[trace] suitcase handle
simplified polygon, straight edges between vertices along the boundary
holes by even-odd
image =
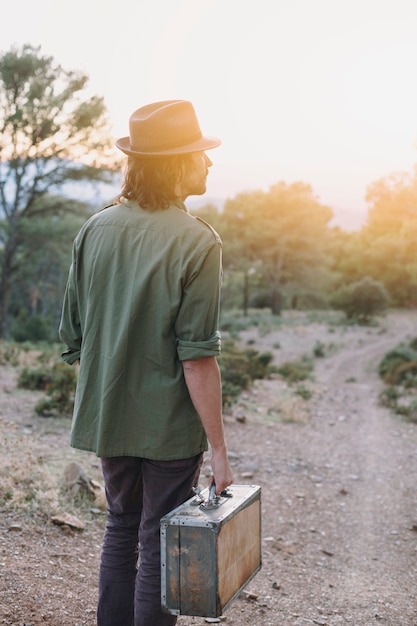
[[[219,507],[222,503],[220,498],[230,498],[234,496],[229,489],[226,489],[221,492],[220,495],[216,495],[216,487],[214,479],[211,484],[209,490],[208,500],[200,504],[200,508],[206,510],[215,509]]]

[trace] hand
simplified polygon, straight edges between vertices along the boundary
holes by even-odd
[[[213,479],[216,485],[216,494],[220,494],[224,490],[233,483],[234,479],[233,472],[228,459],[227,450],[225,447],[217,450],[212,449],[211,459],[211,463],[213,474]]]

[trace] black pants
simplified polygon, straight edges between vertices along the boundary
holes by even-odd
[[[176,616],[166,614],[161,611],[160,532],[160,519],[167,513],[184,502],[192,496],[192,487],[197,484],[204,455],[200,454],[193,458],[173,461],[156,461],[133,457],[117,457],[101,459],[108,504],[108,515],[102,551],[99,578],[99,595],[97,616],[98,626],[174,626],[177,620]]]

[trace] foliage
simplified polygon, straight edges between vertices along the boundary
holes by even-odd
[[[417,422],[417,400],[415,396],[417,388],[417,337],[406,345],[402,343],[397,345],[396,347],[385,354],[379,365],[378,370],[379,375],[387,386],[380,394],[380,400],[383,405],[388,407],[396,413],[403,416],[410,421]]]
[[[0,365],[5,365],[9,364],[13,366],[17,366],[19,361],[20,352],[21,352],[20,348],[13,343],[8,341],[4,341],[0,340]]]
[[[313,348],[313,353],[316,358],[320,358],[325,356],[325,346],[322,341],[317,340]]]
[[[46,416],[53,414],[68,415],[72,414],[77,376],[75,368],[69,367],[65,363],[57,362],[50,367],[46,366],[42,368],[24,368],[20,374],[18,381],[18,386],[23,388],[44,391],[48,397],[40,400],[35,407],[35,410],[39,415]]]
[[[327,225],[333,215],[330,208],[320,204],[315,197],[310,186],[300,182],[291,185],[281,182],[270,188],[269,192],[258,191],[247,193],[241,193],[226,202],[223,212],[216,217],[214,225],[223,239],[224,247],[224,262],[226,270],[240,271],[244,275],[252,273],[257,283],[256,288],[268,288],[272,313],[280,313],[286,285],[308,285],[315,281],[318,289],[329,278],[325,272],[326,260],[324,256],[322,243],[327,235]],[[242,297],[245,285],[242,279]]]
[[[417,167],[412,174],[400,173],[386,177],[374,183],[369,187],[366,199],[370,204],[368,221],[361,234],[362,256],[362,263],[372,275],[383,283],[395,305],[410,305],[417,302],[417,268],[416,264],[417,244]]]
[[[273,357],[271,353],[260,353],[253,349],[240,349],[232,339],[223,340],[221,355],[218,360],[222,378],[222,384],[223,406],[231,406],[236,400],[242,391],[248,388],[253,380],[264,378],[271,371],[269,367]]]
[[[295,389],[295,394],[299,396],[303,399],[307,401],[310,400],[313,394],[311,390],[307,388],[304,384],[299,384]]]
[[[51,383],[51,379],[52,377],[50,368],[45,367],[41,368],[34,368],[24,367],[19,375],[17,383],[18,387],[30,390],[45,391]]]
[[[408,345],[400,344],[385,354],[378,367],[378,373],[385,383],[389,385],[394,385],[417,386],[413,384],[413,380],[417,381],[417,351],[415,347],[415,340]]]
[[[98,158],[105,160],[108,143],[108,124],[103,99],[96,96],[83,99],[88,78],[80,72],[66,71],[50,57],[41,55],[40,48],[26,44],[20,49],[14,48],[0,56],[0,179],[2,183],[0,189],[0,336],[6,336],[12,286],[14,278],[23,267],[28,268],[28,239],[29,221],[52,216],[58,218],[67,207],[62,198],[54,194],[65,182],[109,180],[109,166],[98,166]]]
[[[380,403],[394,412],[395,414],[403,416],[406,420],[413,423],[417,423],[417,400],[414,396],[408,397],[401,393],[399,389],[395,387],[388,387],[382,391],[379,397]]]
[[[365,276],[360,280],[352,284],[340,287],[335,293],[331,299],[332,305],[337,309],[344,311],[348,319],[354,319],[360,322],[367,323],[378,313],[384,312],[387,308],[389,300],[388,295],[382,283],[373,279],[369,276]]]
[[[13,318],[10,334],[13,340],[17,342],[51,340],[55,339],[55,336],[53,332],[53,325],[50,318],[37,314],[30,316],[26,310],[22,309],[17,317]]]
[[[45,215],[22,220],[22,242],[17,258],[17,267],[11,287],[9,312],[11,317],[9,325],[11,337],[18,341],[37,340],[42,339],[52,341],[56,338],[67,274],[71,259],[72,241],[82,224],[88,216],[85,205],[63,198],[62,203],[63,214],[58,217]],[[48,197],[42,202],[47,203]]]
[[[309,379],[313,370],[313,364],[311,359],[304,355],[301,359],[294,361],[287,361],[283,363],[277,368],[277,372],[286,379],[289,383],[293,383],[303,381]]]
[[[382,404],[387,407],[395,410],[397,406],[397,402],[401,395],[400,390],[395,386],[387,386],[381,393],[379,397]]]

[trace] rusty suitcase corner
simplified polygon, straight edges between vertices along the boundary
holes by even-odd
[[[210,497],[208,488],[203,491],[166,515],[161,520],[161,602],[163,610],[171,614],[210,617],[219,617],[261,568],[261,488],[256,485],[232,485],[223,496],[216,497],[215,506],[206,506]]]

